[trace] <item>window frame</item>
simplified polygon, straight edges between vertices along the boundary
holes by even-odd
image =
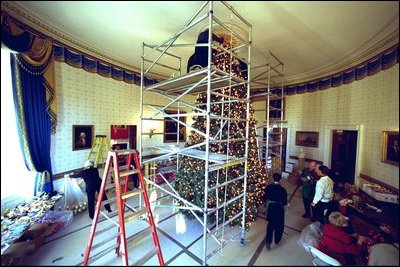
[[[179,136],[179,142],[186,142],[186,126],[182,125],[178,123],[172,119],[165,117],[163,121],[164,121],[163,142],[166,143],[172,143],[177,141],[177,133],[175,129],[172,133],[172,131],[167,131],[168,127],[171,123],[175,124],[176,123],[177,125],[172,127],[178,127],[180,135]],[[165,110],[165,113],[170,114],[178,114],[178,110]],[[183,122],[184,123],[186,123],[186,117],[179,117],[179,120]],[[179,114],[186,114],[186,112],[181,110],[180,109]],[[174,139],[172,140],[170,136],[175,136],[173,137]]]

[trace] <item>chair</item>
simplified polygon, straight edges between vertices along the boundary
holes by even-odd
[[[314,266],[341,266],[340,262],[330,256],[329,256],[316,248],[312,246],[310,246],[310,253],[312,254],[313,258],[313,262]]]

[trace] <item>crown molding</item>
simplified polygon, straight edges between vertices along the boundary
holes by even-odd
[[[42,12],[43,17],[39,18],[34,15],[21,4],[22,1],[1,1],[1,9],[7,11],[13,17],[22,23],[64,45],[95,58],[124,69],[138,73],[142,72],[138,69],[124,60],[114,57],[106,53],[102,52],[91,46],[85,43],[77,41],[73,37],[54,26],[49,25],[42,20],[47,16]],[[308,82],[338,73],[354,67],[373,58],[393,46],[399,42],[398,14],[387,23],[393,23],[397,18],[397,28],[384,38],[368,48],[356,54],[357,51],[351,53],[345,57],[346,59],[333,64],[330,64],[309,72],[283,78],[283,86]],[[376,38],[378,34],[381,34],[388,25],[385,25],[376,35],[360,47],[361,49],[373,41],[371,40]],[[162,75],[152,73],[148,76],[157,79],[164,79],[169,78]]]
[[[347,56],[348,59],[331,65],[322,67],[316,70],[310,72],[292,76],[284,78],[283,82],[285,86],[286,85],[302,83],[309,82],[318,79],[336,74],[347,70],[363,63],[374,58],[388,49],[399,43],[399,28],[398,28],[392,32],[382,40],[376,43],[376,44],[360,53],[352,57],[351,55]]]
[[[34,15],[19,3],[15,1],[1,1],[1,10],[7,12],[12,17],[36,31],[47,36],[48,37],[61,44],[100,60],[121,68],[137,73],[141,73],[141,70],[133,66],[127,62],[103,52],[83,42],[78,41],[68,34],[64,32],[55,26],[51,26],[38,17]],[[165,79],[166,77],[152,73],[148,76],[157,79]],[[43,17],[47,16],[43,13]]]

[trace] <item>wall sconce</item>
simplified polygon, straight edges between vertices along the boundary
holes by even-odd
[[[149,138],[151,138],[155,133],[155,129],[154,128],[150,128],[152,129],[149,129]]]

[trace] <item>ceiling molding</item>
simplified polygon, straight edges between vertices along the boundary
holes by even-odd
[[[373,58],[399,42],[398,12],[371,38],[341,59],[337,63],[330,64],[308,72],[283,78],[283,85],[289,85],[309,82],[339,73],[356,66]],[[78,41],[52,24],[51,27],[46,19],[47,15],[42,11],[37,15],[33,15],[21,1],[1,1],[1,8],[9,13],[13,17],[30,27],[64,45],[98,59],[113,65],[133,72],[140,73],[141,71],[124,60],[112,56],[93,47],[86,43]],[[395,30],[390,33],[386,36],[382,37],[385,33],[385,29],[391,25],[395,25]],[[157,79],[164,79],[169,78],[162,75],[150,73],[149,77]]]
[[[314,80],[333,75],[354,67],[363,63],[377,56],[386,50],[392,47],[399,42],[399,27],[390,34],[382,40],[373,46],[359,54],[346,60],[333,65],[326,66],[310,72],[285,78],[284,81],[284,85],[288,85],[300,83],[310,82]]]
[[[44,22],[25,8],[16,2],[8,1],[1,1],[1,9],[7,12],[11,16],[35,30],[58,42],[62,45],[65,45],[71,48],[95,58],[111,64],[136,73],[141,73],[141,70],[134,67],[128,63],[122,60],[100,51],[97,49],[85,43],[78,41],[72,37],[55,26],[51,26]],[[160,79],[165,79],[166,77],[152,73],[149,73],[149,77]],[[43,12],[43,17],[47,16]]]

